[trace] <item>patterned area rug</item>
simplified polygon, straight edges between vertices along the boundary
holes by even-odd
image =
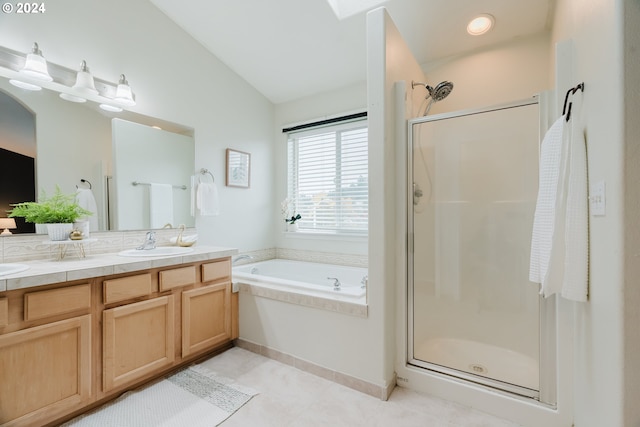
[[[195,365],[181,371],[165,379],[140,389],[129,392],[93,411],[77,417],[62,426],[69,427],[94,426],[107,427],[201,427],[212,427],[220,424],[257,394],[255,390],[236,384],[232,380],[218,375],[199,365]]]

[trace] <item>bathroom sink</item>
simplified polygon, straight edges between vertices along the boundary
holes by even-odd
[[[29,266],[25,264],[7,263],[5,264],[0,264],[0,276],[17,273],[28,269],[30,267]]]
[[[130,257],[153,257],[164,256],[181,255],[193,252],[193,248],[188,247],[168,246],[163,247],[158,247],[151,249],[144,250],[132,249],[122,251],[118,253],[119,256]]]

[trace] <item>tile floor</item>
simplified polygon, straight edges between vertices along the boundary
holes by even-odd
[[[450,402],[402,388],[396,387],[388,401],[384,401],[240,348],[236,347],[205,361],[202,365],[220,374],[234,379],[242,385],[256,389],[260,393],[223,423],[221,427],[313,427],[317,426],[346,427],[389,427],[517,427],[514,423]]]

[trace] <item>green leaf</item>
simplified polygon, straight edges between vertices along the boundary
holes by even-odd
[[[81,217],[92,215],[92,212],[84,209],[79,206],[76,201],[76,194],[64,195],[57,184],[55,192],[52,197],[47,197],[46,193],[42,190],[39,202],[24,202],[12,205],[13,209],[9,213],[8,217],[24,217],[26,222],[39,224],[58,223],[72,223]]]

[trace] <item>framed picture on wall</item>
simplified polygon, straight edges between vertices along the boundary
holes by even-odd
[[[228,148],[226,151],[226,186],[248,188],[250,185],[250,153],[243,152]]]

